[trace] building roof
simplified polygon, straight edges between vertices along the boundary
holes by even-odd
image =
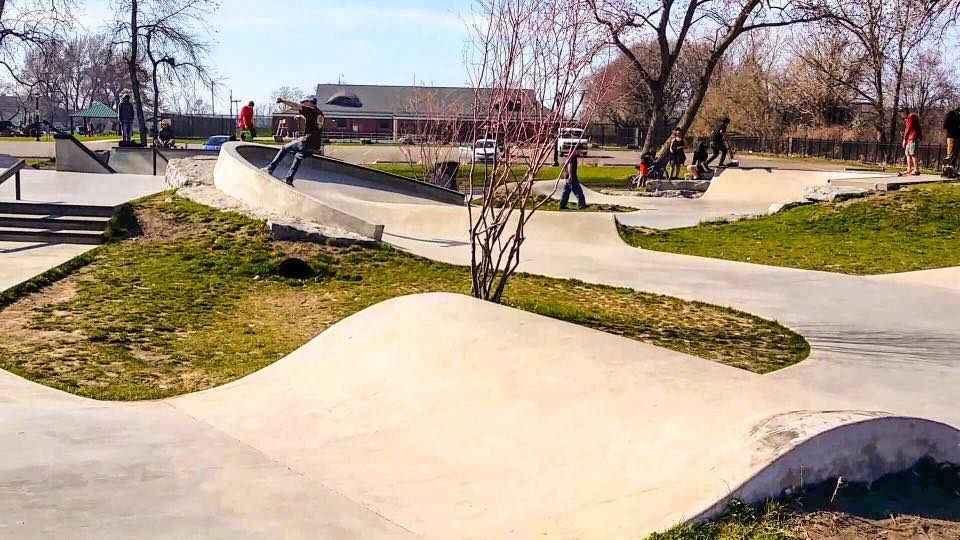
[[[327,116],[337,117],[392,118],[425,118],[448,117],[468,118],[474,115],[475,88],[458,87],[393,86],[369,85],[319,84],[316,88],[319,109]],[[533,116],[532,111],[542,110],[531,90],[517,90],[507,105],[511,111],[516,105],[525,117]],[[491,99],[493,90],[481,88],[480,103]],[[296,114],[292,108],[278,114],[285,115]],[[351,99],[343,100],[344,95]]]
[[[74,112],[70,114],[70,117],[81,118],[88,118],[105,119],[118,118],[118,113],[102,103],[94,102],[91,106],[83,110]]]

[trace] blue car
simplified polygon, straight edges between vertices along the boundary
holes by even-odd
[[[206,141],[203,146],[202,150],[212,150],[216,151],[220,150],[222,145],[230,140],[230,136],[221,135],[219,136],[210,136]]]

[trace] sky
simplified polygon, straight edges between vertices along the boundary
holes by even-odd
[[[435,86],[462,86],[467,84],[463,53],[468,31],[463,20],[470,14],[470,0],[221,0],[220,9],[209,17],[213,47],[209,63],[223,82],[216,95],[215,112],[226,113],[231,89],[235,100],[266,102],[274,89],[283,86],[298,87],[309,93],[320,83],[376,84],[397,85],[421,84]],[[92,31],[100,29],[114,18],[109,0],[80,0],[82,12],[77,14],[82,28]],[[208,90],[203,96],[204,101],[210,101]]]

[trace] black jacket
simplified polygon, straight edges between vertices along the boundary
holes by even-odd
[[[960,107],[947,113],[945,117],[943,127],[946,132],[948,138],[960,138]]]
[[[133,104],[128,102],[121,102],[119,109],[119,120],[122,122],[132,122],[134,118],[134,111]]]

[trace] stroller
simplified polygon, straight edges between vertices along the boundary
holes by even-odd
[[[638,189],[644,187],[648,179],[665,179],[668,177],[666,169],[663,162],[657,159],[652,151],[648,151],[641,156],[641,163],[638,167],[639,171],[638,175],[634,179],[633,184],[634,188]]]

